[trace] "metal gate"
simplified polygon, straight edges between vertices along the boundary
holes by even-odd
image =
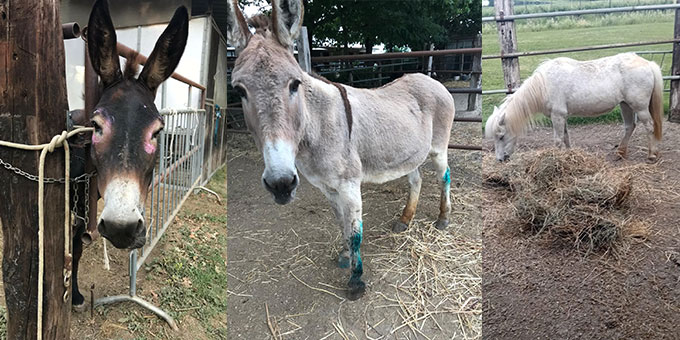
[[[159,136],[159,160],[155,168],[152,182],[145,207],[145,215],[148,215],[147,240],[145,247],[131,251],[129,257],[129,273],[130,277],[129,294],[104,297],[95,301],[95,306],[103,305],[125,301],[132,301],[153,312],[168,322],[173,329],[177,331],[177,326],[171,316],[156,306],[136,295],[136,283],[137,273],[174,219],[184,202],[196,186],[200,185],[203,164],[205,132],[205,110],[188,108],[179,110],[165,109],[159,111],[165,122],[165,127]]]

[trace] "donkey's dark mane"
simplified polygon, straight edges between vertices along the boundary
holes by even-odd
[[[133,54],[129,56],[126,60],[123,72],[123,79],[128,80],[135,80],[140,63],[139,64],[138,58],[139,52],[133,52]],[[98,91],[97,98],[101,95],[105,88],[104,85],[100,78],[98,85]],[[84,99],[84,93],[83,96]]]
[[[264,14],[259,14],[250,18],[249,18],[247,22],[251,26],[256,29],[255,34],[263,34],[267,31],[271,31],[272,24],[270,17]]]
[[[322,76],[313,72],[309,74],[316,79],[320,80],[328,84],[335,86],[340,92],[344,107],[348,124],[349,135],[351,139],[352,126],[353,118],[352,109],[350,103],[348,99],[347,92],[343,84],[337,83],[338,82],[333,82]]]
[[[139,65],[138,58],[139,53],[137,52],[133,52],[126,60],[123,76],[124,79],[131,80],[135,79],[135,77],[137,73]]]

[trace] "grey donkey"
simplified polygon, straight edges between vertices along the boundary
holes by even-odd
[[[266,163],[261,182],[278,204],[287,204],[294,199],[299,180],[298,171],[327,197],[343,230],[344,243],[337,262],[341,268],[351,267],[348,295],[349,300],[357,300],[365,291],[365,284],[361,279],[363,268],[360,252],[363,232],[361,186],[363,182],[382,183],[408,175],[410,186],[408,201],[400,218],[393,227],[394,231],[405,231],[414,216],[422,181],[418,168],[431,156],[440,180],[441,202],[436,228],[443,229],[447,226],[450,209],[450,172],[447,161],[447,151],[455,110],[453,98],[442,84],[422,74],[406,75],[384,86],[374,89],[359,89],[330,82],[304,72],[293,57],[292,49],[294,40],[299,34],[303,16],[303,6],[300,0],[273,0],[271,17],[260,15],[247,21],[238,7],[237,0],[231,0],[228,16],[228,42],[240,50],[232,74],[232,84],[241,97],[246,122]],[[256,29],[254,35],[249,29],[249,25]]]

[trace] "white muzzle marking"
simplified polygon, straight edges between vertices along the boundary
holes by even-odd
[[[278,178],[296,175],[297,173],[295,165],[295,156],[292,145],[290,143],[280,140],[276,140],[272,142],[270,141],[265,142],[263,149],[263,155],[265,163],[265,169],[263,177],[268,178]]]
[[[137,181],[127,178],[114,178],[107,186],[104,196],[105,205],[99,221],[103,220],[115,223],[119,225],[136,224],[140,219],[143,220],[139,185]]]

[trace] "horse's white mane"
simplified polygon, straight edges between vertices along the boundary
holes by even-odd
[[[488,137],[492,137],[499,128],[499,125],[504,125],[506,130],[516,136],[524,133],[527,127],[533,125],[535,114],[544,111],[545,93],[546,89],[545,84],[545,79],[541,71],[544,61],[529,78],[525,80],[517,91],[513,94],[505,98],[498,111],[491,115],[487,121],[485,132]]]

